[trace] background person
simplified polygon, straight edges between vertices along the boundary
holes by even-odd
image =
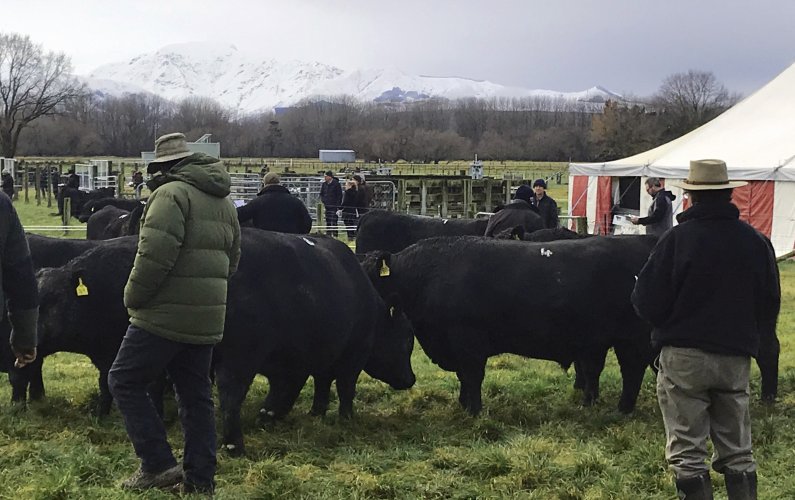
[[[1,184],[2,190],[10,199],[14,199],[13,198],[15,191],[14,183],[14,179],[8,171],[4,170],[0,176],[2,180]]]
[[[540,216],[535,206],[531,205],[531,200],[534,195],[533,189],[529,186],[525,184],[518,187],[513,200],[497,212],[490,217],[484,235],[487,236],[496,236],[503,231],[510,230],[517,226],[523,226],[526,232],[531,232],[543,228],[543,224]]]
[[[645,182],[645,190],[653,199],[652,203],[649,207],[647,217],[640,218],[636,216],[632,216],[628,219],[635,225],[639,224],[646,226],[646,234],[660,236],[673,226],[672,207],[672,201],[677,198],[672,192],[665,190],[660,179],[656,177],[649,177]]]
[[[308,234],[312,226],[312,219],[304,203],[290,193],[288,189],[280,184],[280,176],[273,171],[264,176],[263,181],[264,186],[257,197],[237,209],[238,219],[241,224],[252,219],[255,228],[287,233]]]
[[[324,206],[325,221],[327,226],[334,227],[338,225],[339,217],[337,211],[339,210],[342,203],[343,194],[339,179],[334,176],[332,171],[325,171],[324,180],[320,192],[320,199]],[[326,233],[336,238],[337,234],[337,229],[329,229]]]
[[[780,304],[780,290],[774,253],[769,241],[748,224],[739,220],[739,210],[731,201],[732,189],[746,182],[729,182],[725,163],[719,160],[691,161],[688,177],[680,186],[689,194],[693,206],[678,216],[679,224],[662,236],[638,276],[631,299],[638,314],[652,325],[652,344],[662,349],[658,358],[657,393],[666,432],[665,456],[676,477],[676,485],[680,499],[712,499],[712,488],[709,477],[707,439],[711,438],[713,446],[712,469],[724,474],[729,500],[755,499],[757,488],[756,464],[752,452],[749,400],[750,357],[757,354],[760,338],[759,326],[775,324]]]
[[[546,194],[547,184],[544,179],[536,179],[533,183],[533,189],[535,196],[531,199],[531,203],[538,211],[542,219],[544,228],[557,228],[559,224],[558,219],[558,210],[557,203],[550,197]]]
[[[121,485],[125,488],[135,490],[172,487],[182,482],[184,492],[213,493],[216,464],[216,442],[214,408],[209,375],[213,346],[222,339],[226,308],[228,278],[236,269],[240,255],[240,230],[235,209],[229,198],[231,179],[220,160],[201,153],[190,153],[183,133],[163,135],[155,143],[155,160],[148,164],[148,174],[160,173],[147,182],[151,192],[141,220],[138,250],[124,292],[124,303],[130,316],[130,324],[109,373],[108,382],[141,465],[138,471]],[[178,465],[166,437],[166,429],[147,391],[147,386],[164,372],[168,373],[176,392],[185,441],[182,467]]]
[[[346,187],[343,195],[341,213],[346,229],[349,241],[355,239],[356,233],[356,228],[358,221],[358,211],[360,199],[357,181],[353,178],[346,180]]]

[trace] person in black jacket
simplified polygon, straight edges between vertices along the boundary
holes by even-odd
[[[354,240],[356,235],[356,227],[358,223],[358,214],[360,199],[358,184],[355,179],[347,179],[345,189],[342,200],[342,205],[339,214],[343,219],[349,240]]]
[[[4,171],[0,174],[2,191],[11,199],[13,198],[15,192],[14,183],[14,179],[8,171]]]
[[[334,176],[332,171],[325,171],[324,180],[320,190],[320,201],[324,204],[326,225],[330,227],[334,227],[338,225],[338,216],[337,212],[342,204],[342,189],[339,180]],[[337,229],[329,229],[326,233],[336,238],[337,234]]]
[[[0,314],[5,311],[12,326],[10,342],[15,358],[15,366],[20,369],[36,360],[38,305],[38,290],[29,249],[22,225],[10,199],[4,194],[0,194],[0,280],[2,287],[0,294]]]
[[[352,177],[357,183],[357,199],[358,217],[360,217],[368,211],[372,201],[373,194],[372,187],[367,185],[366,180],[360,174],[356,174]]]
[[[694,205],[678,217],[679,223],[661,237],[639,275],[631,298],[638,315],[653,325],[652,344],[661,349],[658,359],[657,393],[666,432],[666,458],[675,475],[679,498],[692,499],[713,498],[708,466],[707,438],[711,437],[714,450],[711,468],[724,475],[729,499],[756,499],[756,465],[752,452],[749,405],[749,383],[750,357],[757,354],[761,328],[775,324],[780,305],[780,288],[774,253],[770,241],[748,224],[739,220],[739,210],[731,201],[732,189],[746,183],[729,182],[725,163],[719,160],[691,161],[688,179],[680,184]]]
[[[256,198],[237,209],[240,224],[252,219],[254,227],[261,229],[287,233],[307,234],[311,231],[312,221],[305,204],[290,193],[288,189],[280,184],[280,177],[274,172],[269,172],[263,179],[264,186]]]
[[[544,179],[536,179],[533,184],[533,189],[535,196],[531,199],[531,203],[538,211],[541,216],[544,227],[548,229],[557,228],[559,224],[558,217],[558,210],[557,203],[550,197],[546,194],[547,184]]]
[[[660,236],[673,226],[672,207],[672,201],[676,199],[675,195],[669,191],[665,190],[660,179],[656,177],[649,177],[645,182],[645,187],[646,191],[653,199],[652,203],[649,208],[647,217],[640,218],[636,216],[630,217],[630,221],[635,225],[640,224],[646,227],[646,234]]]
[[[494,214],[489,219],[484,235],[492,237],[497,236],[504,231],[513,229],[517,226],[523,226],[526,233],[544,228],[543,223],[536,207],[530,204],[534,194],[533,189],[526,185],[520,185],[517,190],[512,201]]]

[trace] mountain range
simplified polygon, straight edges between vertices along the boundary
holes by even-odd
[[[153,53],[141,54],[129,60],[103,65],[80,78],[98,95],[122,95],[126,93],[148,92],[173,100],[194,96],[212,97],[225,107],[242,114],[254,113],[292,106],[306,99],[345,95],[361,101],[400,103],[433,98],[456,99],[460,98],[531,97],[569,100],[579,102],[600,104],[609,99],[621,99],[620,95],[597,86],[580,92],[562,92],[505,86],[490,82],[457,77],[445,77],[410,75],[397,68],[345,70],[318,62],[288,61],[258,58],[242,52],[232,45],[192,42],[166,46]]]

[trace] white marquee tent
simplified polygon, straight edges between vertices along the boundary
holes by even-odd
[[[740,208],[742,218],[770,238],[778,255],[792,251],[795,246],[795,63],[772,81],[713,120],[680,138],[632,157],[603,163],[570,163],[569,204],[571,215],[587,216],[590,232],[605,232],[609,226],[611,209],[630,187],[640,191],[640,213],[645,214],[651,199],[643,190],[645,178],[651,176],[667,179],[682,179],[687,176],[690,160],[716,158],[726,161],[730,179],[748,181],[748,185],[734,190],[733,202]],[[677,213],[683,210],[681,190],[672,189],[677,196],[674,206]]]

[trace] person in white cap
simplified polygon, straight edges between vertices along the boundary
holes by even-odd
[[[637,278],[631,299],[637,313],[652,325],[652,344],[661,349],[658,359],[657,393],[666,432],[666,458],[675,475],[675,482],[680,500],[713,499],[709,473],[707,439],[711,439],[713,446],[712,468],[724,476],[729,500],[756,499],[757,485],[756,464],[752,451],[749,399],[750,357],[757,355],[761,329],[774,328],[780,305],[780,287],[774,253],[770,241],[748,224],[739,220],[739,210],[731,201],[733,189],[746,183],[729,181],[725,163],[720,160],[691,161],[688,178],[679,185],[694,204],[678,217],[679,224],[663,234]]]

